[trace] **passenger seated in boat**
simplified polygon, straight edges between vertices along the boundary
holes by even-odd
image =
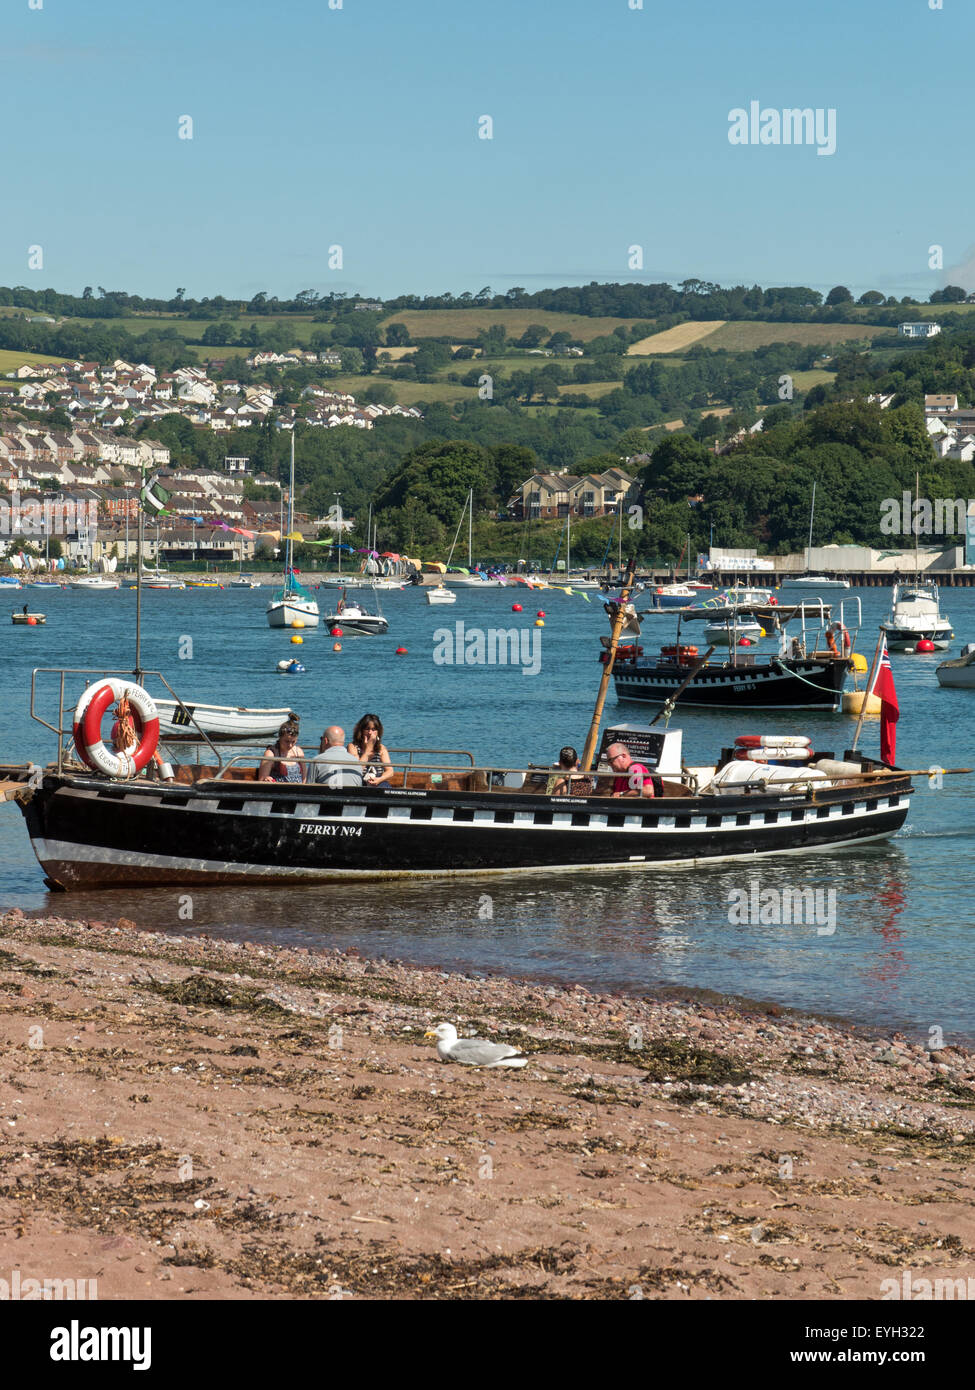
[[[588,795],[591,790],[592,782],[590,778],[581,774],[575,775],[578,771],[579,763],[577,751],[572,746],[564,746],[560,751],[557,769],[546,781],[546,795]]]
[[[655,795],[651,774],[645,766],[634,761],[625,745],[615,742],[606,749],[607,758],[615,774],[611,795],[615,797],[633,797],[638,796],[651,797]]]
[[[300,783],[305,781],[305,765],[301,760],[305,756],[303,750],[298,744],[299,728],[297,724],[289,721],[280,727],[277,741],[266,749],[258,770],[257,780],[264,782]]]
[[[363,768],[358,756],[346,748],[344,730],[339,726],[329,726],[322,735],[319,755],[310,761],[308,781],[333,788],[354,787],[361,786],[363,781]]]
[[[356,723],[347,751],[356,756],[362,766],[363,782],[366,787],[384,786],[394,779],[394,770],[387,750],[383,743],[383,724],[377,715],[367,713]]]

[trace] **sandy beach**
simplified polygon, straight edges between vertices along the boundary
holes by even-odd
[[[14,910],[0,918],[0,1233],[5,1254],[0,1277],[96,1279],[98,1298],[747,1299],[881,1299],[885,1280],[975,1276],[975,1055],[950,1044],[927,1051],[924,1038],[878,1037],[777,1009],[719,1000],[632,998],[501,978],[449,974],[340,952],[276,949],[143,932],[132,922],[28,917]],[[440,1021],[524,1049],[529,1062],[522,1070],[479,1070],[441,1062],[423,1031]]]

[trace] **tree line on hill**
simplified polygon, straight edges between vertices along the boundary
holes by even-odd
[[[782,319],[841,321],[854,305],[853,294],[843,285],[834,286],[826,295],[807,286],[762,287],[757,285],[725,287],[697,278],[688,278],[675,286],[668,283],[598,283],[542,289],[531,293],[519,286],[495,295],[488,286],[475,293],[397,296],[383,301],[339,293],[321,294],[309,288],[283,300],[262,290],[247,301],[223,296],[187,298],[184,287],[167,299],[86,286],[80,296],[53,290],[0,286],[0,303],[37,312],[75,318],[113,318],[149,314],[171,314],[216,320],[250,316],[293,314],[324,320],[347,313],[366,312],[374,306],[384,316],[409,309],[430,310],[485,308],[539,309],[547,312],[643,319],[685,313],[691,318]],[[899,299],[871,289],[858,297],[855,306],[870,311],[919,304],[911,295]],[[929,304],[961,303],[968,297],[964,288],[949,285],[930,294]],[[862,321],[887,322],[867,317]]]

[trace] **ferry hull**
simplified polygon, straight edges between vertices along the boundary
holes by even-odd
[[[34,851],[51,885],[65,889],[166,884],[324,883],[349,879],[386,879],[549,871],[647,869],[824,849],[890,836],[904,824],[913,788],[908,778],[785,795],[781,792],[627,800],[530,796],[499,792],[331,790],[323,787],[219,781],[190,786],[140,782],[108,784],[96,778],[47,774],[31,798],[21,803]]]
[[[783,663],[783,669],[764,660],[761,664],[730,667],[709,665],[700,672],[680,696],[680,708],[802,709],[839,710],[841,703],[842,688],[848,668],[846,659],[827,661],[800,660]],[[660,704],[673,694],[688,673],[688,667],[620,663],[614,666],[613,674],[618,699]]]

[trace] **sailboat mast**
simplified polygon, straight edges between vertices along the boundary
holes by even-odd
[[[812,488],[812,493],[810,514],[809,533],[806,555],[806,565],[807,571],[810,567],[810,559],[812,544],[816,487],[816,481],[814,480]]]
[[[473,507],[473,488],[469,489],[468,508],[468,517],[469,521],[468,534],[468,571],[472,566],[472,529]]]
[[[292,427],[290,449],[289,497],[288,506],[288,528],[286,545],[285,578],[286,591],[290,586],[291,582],[292,558],[292,542],[291,537],[293,529],[294,473],[294,430]]]

